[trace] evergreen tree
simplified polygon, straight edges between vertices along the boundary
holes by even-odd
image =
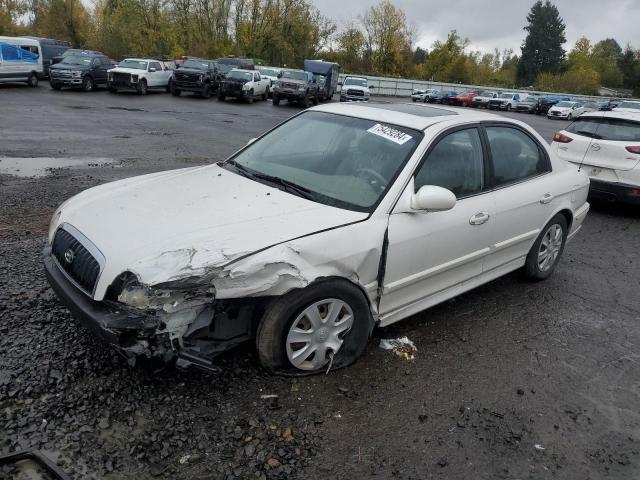
[[[523,28],[528,32],[524,43],[521,48],[522,54],[518,66],[518,80],[521,85],[529,86],[534,83],[540,73],[560,73],[566,56],[562,45],[566,42],[565,33],[565,24],[559,13],[558,9],[548,0],[543,3],[542,0],[538,0],[533,6],[527,17],[528,25]]]

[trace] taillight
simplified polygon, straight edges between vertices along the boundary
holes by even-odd
[[[570,137],[561,133],[562,132],[556,132],[553,138],[553,141],[560,143],[569,143],[574,140]]]
[[[640,146],[629,146],[625,148],[628,152],[636,154],[640,154]]]

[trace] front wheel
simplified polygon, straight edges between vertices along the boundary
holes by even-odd
[[[57,90],[61,90],[61,85],[55,83],[50,81],[50,85],[52,89]]]
[[[147,85],[146,80],[142,79],[138,82],[138,84],[136,89],[138,94],[139,95],[143,96],[147,94]]]
[[[262,100],[265,101],[266,101],[269,95],[269,88],[267,87],[264,94],[261,95]]]
[[[205,84],[202,88],[201,93],[200,92],[201,97],[205,99],[209,99],[211,96],[211,89],[209,84]]]
[[[364,352],[374,324],[366,297],[358,288],[346,280],[332,279],[315,284],[302,290],[296,290],[274,300],[266,309],[257,329],[256,344],[259,358],[263,366],[275,372],[289,374],[307,374],[318,373],[350,365]]]
[[[248,93],[247,103],[252,104],[254,100],[254,94],[253,90],[250,90]]]
[[[544,280],[552,274],[556,267],[563,252],[565,245],[568,232],[567,220],[561,213],[552,218],[542,230],[542,232],[536,240],[533,245],[527,256],[524,271],[526,277],[531,280],[536,281]]]
[[[38,86],[38,82],[39,82],[37,75],[34,73],[30,73],[27,81],[28,86],[34,88]]]
[[[86,76],[83,78],[82,85],[82,90],[86,92],[89,92],[94,90],[95,88],[95,84],[93,80],[90,76]]]
[[[179,90],[172,82],[171,86],[171,90],[170,90],[172,95],[178,97],[181,95],[181,90]]]
[[[316,93],[313,98],[313,105],[318,105],[319,102],[318,98],[318,94]]]
[[[571,115],[570,113],[567,118],[568,121],[572,121],[573,117],[572,113]]]
[[[226,98],[224,92],[223,94],[220,88],[218,91],[217,97],[219,101],[224,101],[225,99]]]
[[[273,105],[278,106],[280,103],[280,99],[278,95],[274,93],[272,99],[272,101]]]
[[[512,107],[511,108],[511,104],[508,104],[506,108],[506,111],[509,112],[510,112]]]

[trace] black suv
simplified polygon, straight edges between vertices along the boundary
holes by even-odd
[[[65,55],[59,63],[54,64],[49,67],[50,84],[53,89],[59,90],[63,87],[71,87],[80,88],[85,91],[90,91],[95,90],[98,85],[107,85],[107,70],[112,68],[111,61],[105,55],[95,52],[82,52],[77,54]]]
[[[184,91],[194,92],[198,94],[203,98],[210,98],[211,94],[216,92],[222,77],[221,73],[216,62],[212,60],[207,60],[194,58],[190,58],[180,64],[176,64],[172,78],[170,82],[172,95],[179,96]]]

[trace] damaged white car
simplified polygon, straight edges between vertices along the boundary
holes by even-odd
[[[293,373],[323,372],[350,364],[363,352],[374,327],[390,324],[521,267],[530,279],[544,279],[554,271],[567,240],[577,233],[588,211],[588,176],[554,155],[544,140],[524,123],[486,114],[411,104],[361,105],[329,104],[302,112],[251,143],[223,163],[129,178],[86,190],[61,205],[54,214],[44,255],[47,278],[58,296],[86,326],[130,359],[140,355],[177,360],[177,365],[215,368],[215,356],[242,342],[254,340],[261,363],[273,371]]]

